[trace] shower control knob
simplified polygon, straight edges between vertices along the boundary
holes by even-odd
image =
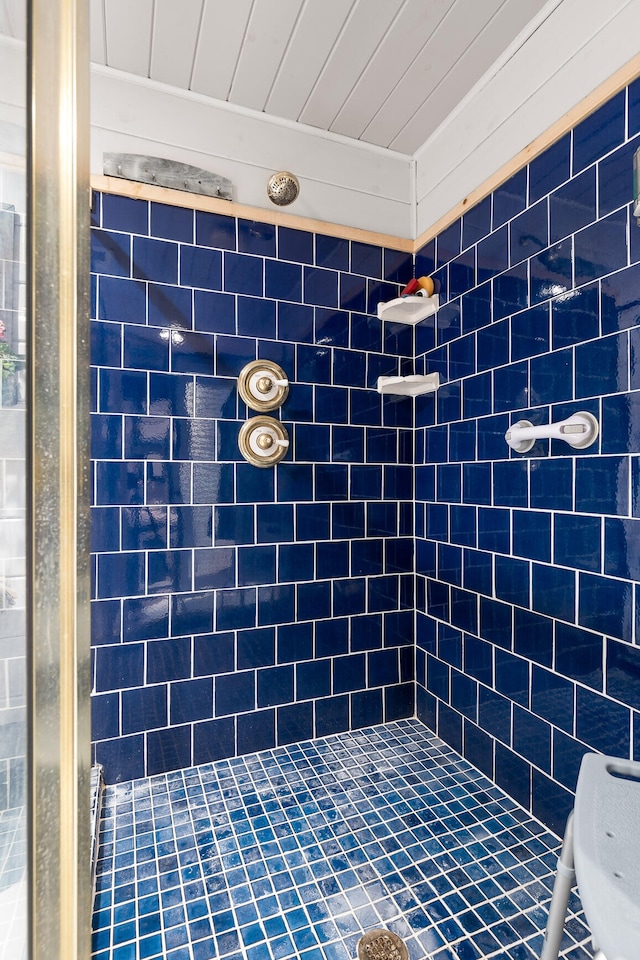
[[[257,467],[268,467],[277,463],[286,455],[289,445],[289,437],[286,429],[280,421],[266,416],[252,417],[244,423],[239,432],[238,441],[240,452],[247,461]]]
[[[261,412],[271,411],[280,407],[287,397],[289,389],[289,382],[283,370],[276,363],[266,360],[255,360],[246,365],[240,373],[238,380],[238,391],[243,401],[252,409]]]

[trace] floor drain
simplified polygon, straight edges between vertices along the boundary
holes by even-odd
[[[357,954],[358,960],[409,960],[408,950],[401,938],[391,931],[381,928],[368,931],[357,943]]]

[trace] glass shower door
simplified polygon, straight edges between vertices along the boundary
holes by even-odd
[[[26,258],[25,243],[26,204],[26,127],[22,118],[26,107],[24,103],[0,106],[0,960],[22,960],[26,955],[27,914],[26,859],[26,716],[27,678],[26,655],[26,473],[25,469],[26,431]],[[6,68],[6,57],[11,59],[11,70],[26,74],[26,53],[24,45],[7,44],[1,55]],[[15,85],[15,101],[25,82]]]

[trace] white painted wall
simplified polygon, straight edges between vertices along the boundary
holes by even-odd
[[[638,53],[640,30],[640,0],[562,0],[559,4],[553,0],[546,9],[547,15],[536,31],[522,43],[492,76],[477,84],[452,115],[438,127],[416,154],[417,236],[424,232],[463,199]]]
[[[286,213],[408,238],[420,235],[639,52],[640,0],[550,0],[538,17],[537,30],[527,30],[423,145],[413,158],[286,121],[270,121],[262,114],[101,66],[92,66],[92,173],[101,173],[103,152],[127,152],[149,154],[192,163],[230,178],[234,184],[235,201],[274,211],[265,193],[270,174],[281,169],[291,170],[301,181],[301,195]],[[0,121],[19,122],[24,94],[19,41],[0,37]]]
[[[292,214],[408,238],[411,234],[411,201],[410,160],[407,156],[286,121],[271,121],[259,113],[106,68],[93,65],[91,96],[92,140],[91,173],[102,173],[102,152],[123,152],[149,154],[191,163],[227,177],[234,182],[234,201],[249,205],[275,210],[265,193],[270,174],[289,169],[301,181],[300,197],[285,210]]]

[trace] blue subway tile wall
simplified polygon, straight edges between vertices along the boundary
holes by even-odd
[[[475,207],[444,232],[417,254],[417,264],[435,264],[442,279],[435,334],[416,330],[416,370],[440,373],[444,384],[437,399],[421,398],[416,401],[416,667],[418,716],[534,813],[559,827],[572,803],[580,757],[589,749],[640,759],[638,729],[640,649],[640,565],[638,561],[638,444],[640,440],[640,381],[636,359],[640,332],[640,228],[631,213],[633,128],[627,121],[627,104],[636,102],[640,86],[637,80]],[[536,424],[560,420],[581,409],[594,413],[601,425],[600,438],[581,452],[559,441],[538,441],[527,455],[511,452],[503,438],[508,425],[524,418]]]
[[[103,764],[108,783],[148,775],[414,715],[413,400],[381,397],[375,390],[377,376],[400,373],[413,358],[413,331],[376,318],[377,302],[395,296],[413,273],[413,257],[398,251],[282,227],[105,194],[94,196],[92,266],[97,286],[96,311],[92,321],[94,501],[93,512],[93,722],[95,759]],[[277,468],[258,469],[243,461],[236,446],[239,427],[251,413],[237,396],[236,381],[242,366],[258,357],[279,362],[292,382],[281,414],[292,441],[291,451]]]

